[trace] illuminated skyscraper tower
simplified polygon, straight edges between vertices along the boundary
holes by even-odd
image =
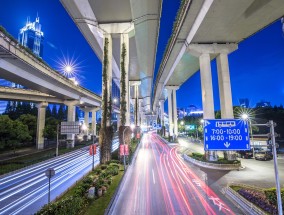
[[[19,37],[18,35],[18,40],[20,44],[31,49],[34,54],[39,57],[42,57],[43,51],[43,46],[44,34],[41,30],[41,24],[39,23],[39,19],[38,15],[35,21],[36,22],[30,22],[30,21],[28,17],[26,25],[22,28],[20,30]]]

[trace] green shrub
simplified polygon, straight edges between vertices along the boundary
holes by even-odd
[[[277,205],[277,199],[276,188],[270,188],[272,189],[268,189],[264,190],[265,195],[269,202],[274,205]],[[284,189],[281,189],[281,195],[282,203],[282,207],[284,207]]]
[[[71,215],[75,215],[79,214],[82,209],[86,206],[87,202],[85,198],[79,197],[73,197],[71,196],[58,202],[51,203],[50,205],[45,205],[41,210],[36,213],[36,215],[64,215],[66,214]]]
[[[113,175],[118,175],[119,171],[119,168],[113,168],[113,174],[111,175],[115,176]]]
[[[219,158],[217,162],[215,160],[214,163],[227,164],[237,164],[241,162],[238,160],[228,160],[224,158]]]
[[[111,163],[112,168],[113,167],[117,167],[115,168],[119,169],[119,165],[117,164],[115,164]]]
[[[94,172],[97,176],[98,175],[102,172],[102,170],[98,168],[94,170]]]
[[[75,194],[74,193],[75,196],[80,197],[84,196],[86,189],[84,186],[80,185],[81,186],[77,186],[74,192]]]
[[[84,184],[91,184],[92,182],[92,178],[88,177],[87,177],[83,179],[82,182]]]
[[[107,165],[101,165],[101,170],[103,170],[107,168]]]
[[[119,164],[121,162],[118,160],[112,160],[111,159],[110,164],[115,163],[115,164]]]
[[[105,171],[103,172],[99,175],[99,178],[106,178],[108,176],[106,172]]]
[[[204,161],[205,159],[204,160],[204,155],[200,153],[193,153],[190,155],[189,156],[197,160]]]

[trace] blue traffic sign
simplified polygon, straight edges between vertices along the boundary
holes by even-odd
[[[203,126],[204,132],[204,150],[221,150],[225,151],[234,150],[250,150],[249,130],[248,126],[248,122],[244,120],[229,119],[223,120],[210,120],[206,119],[208,120],[204,120]]]

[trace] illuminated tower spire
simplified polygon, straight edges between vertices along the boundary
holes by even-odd
[[[18,40],[20,44],[31,49],[34,54],[39,57],[42,57],[43,51],[43,45],[44,35],[42,31],[41,30],[41,25],[39,21],[39,17],[37,13],[37,16],[35,22],[30,22],[30,18],[28,16],[26,25],[22,28],[21,28],[19,33]]]

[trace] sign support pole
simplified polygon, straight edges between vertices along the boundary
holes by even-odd
[[[275,136],[274,127],[275,126],[272,120],[269,121],[271,135],[272,145],[273,154],[274,168],[275,173],[276,187],[277,196],[278,212],[279,215],[283,215],[282,204],[281,193],[281,189],[279,179],[278,169],[277,156],[275,140]]]

